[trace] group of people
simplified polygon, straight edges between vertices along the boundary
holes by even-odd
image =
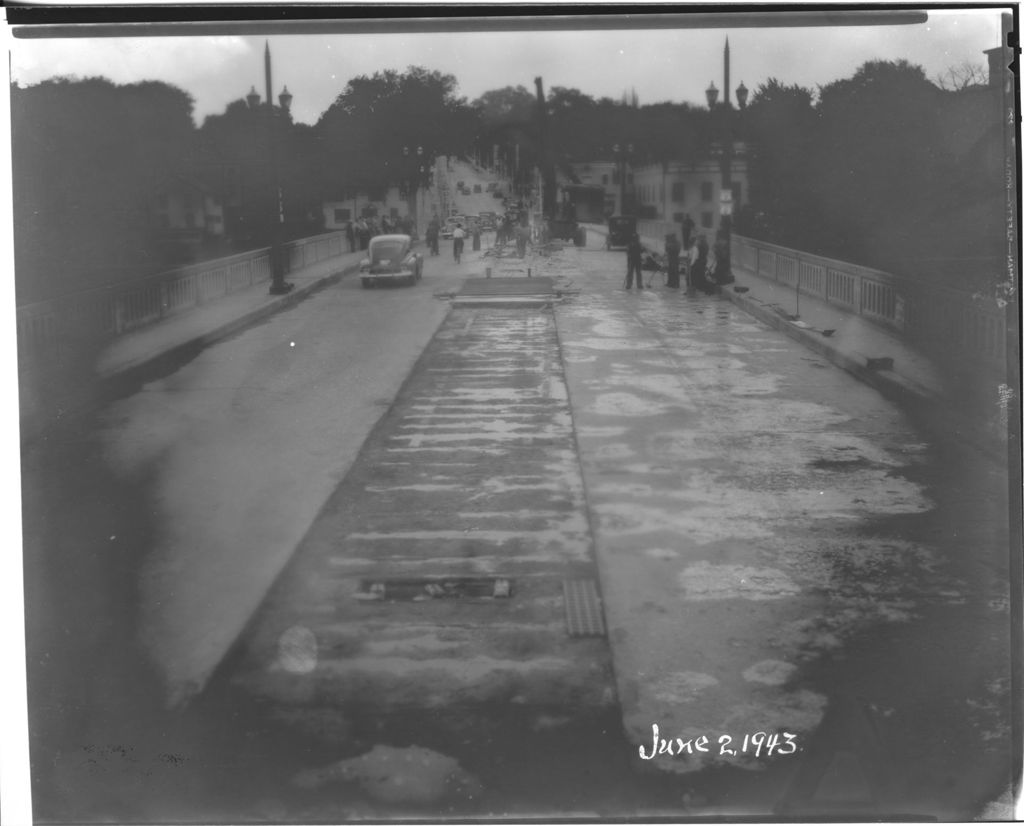
[[[382,216],[379,221],[373,217],[362,217],[348,223],[346,229],[346,237],[351,251],[368,249],[370,239],[378,235],[397,233],[401,233],[413,236],[414,226],[411,217],[390,219],[386,216]]]
[[[694,235],[694,224],[687,214],[682,223],[682,244],[674,233],[666,235],[665,250],[667,262],[666,285],[671,288],[680,288],[681,260],[685,254],[686,267],[685,271],[687,292],[692,295],[698,290],[710,295],[719,292],[722,285],[731,281],[728,243],[720,231],[713,247],[709,247],[706,235],[702,234]],[[643,247],[638,233],[634,232],[627,247],[627,270],[625,289],[632,289],[635,277],[637,289],[643,289]]]
[[[441,233],[441,225],[439,219],[435,216],[428,225],[426,232],[426,242],[431,255],[439,255],[439,240]],[[452,232],[453,246],[453,253],[456,263],[460,262],[464,247],[467,232],[459,221]],[[476,242],[474,248],[478,248],[479,231],[474,229],[474,238]]]

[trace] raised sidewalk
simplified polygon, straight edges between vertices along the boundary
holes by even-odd
[[[267,281],[216,299],[194,309],[165,319],[118,337],[101,353],[96,366],[97,377],[104,383],[142,378],[148,372],[231,335],[303,299],[316,290],[357,269],[364,252],[356,251],[322,261],[305,268],[286,274],[285,280],[294,284],[294,288],[285,295],[270,295]]]
[[[899,405],[931,432],[970,443],[997,458],[1005,459],[1007,447],[1005,414],[1001,417],[998,407],[980,414],[978,400],[959,398],[936,363],[909,343],[863,317],[842,310],[815,297],[797,293],[788,286],[774,283],[734,265],[735,283],[722,289],[721,295],[771,327],[779,330],[853,375]],[[664,254],[664,239],[640,236],[645,249]],[[601,236],[607,233],[602,225],[587,224],[587,230]]]

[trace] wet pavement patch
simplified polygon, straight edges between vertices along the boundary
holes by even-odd
[[[494,599],[509,598],[512,594],[512,581],[504,578],[468,577],[425,577],[419,578],[385,579],[365,579],[360,582],[355,594],[356,598],[371,601],[425,601],[435,599]]]
[[[848,459],[829,459],[819,458],[809,463],[811,467],[818,469],[835,471],[848,470],[870,467],[872,463],[862,457]]]

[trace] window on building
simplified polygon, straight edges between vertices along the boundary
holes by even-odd
[[[334,219],[335,223],[339,223],[349,221],[351,217],[351,210],[347,208],[336,208],[333,210],[334,214]]]
[[[738,183],[732,183],[731,188],[734,208],[739,206],[741,204],[742,184]]]
[[[398,208],[393,206],[394,207],[390,207],[389,214],[391,220],[397,220],[399,216],[399,212]]]
[[[684,182],[672,182],[671,191],[671,197],[673,202],[678,203],[684,202],[685,198],[685,191]]]
[[[607,174],[603,174],[602,177],[602,185],[607,185],[609,181],[609,177]]]
[[[612,183],[616,185],[620,183],[620,174],[618,170],[613,170],[612,175]]]
[[[703,201],[707,202],[712,200],[713,194],[713,186],[712,182],[706,181],[701,183],[701,197]]]
[[[704,211],[701,215],[701,226],[706,229],[709,229],[713,227],[713,213],[709,211]]]

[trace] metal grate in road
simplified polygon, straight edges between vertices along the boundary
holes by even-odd
[[[563,580],[563,588],[567,628],[570,636],[581,637],[606,635],[600,599],[594,579],[583,579],[581,580]]]

